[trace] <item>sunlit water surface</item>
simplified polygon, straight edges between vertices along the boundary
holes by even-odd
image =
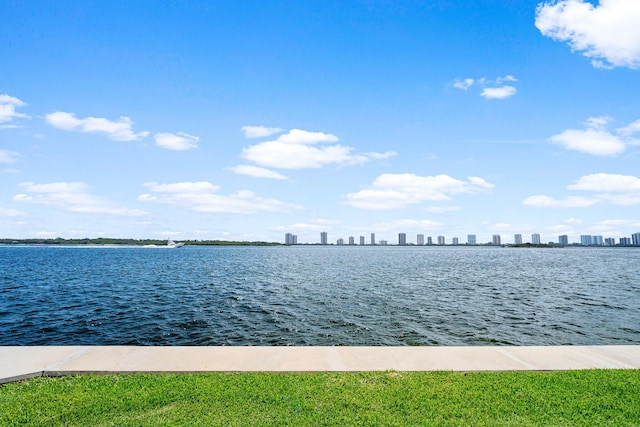
[[[127,247],[9,246],[0,246],[0,345],[499,345],[640,344],[640,248],[576,248],[554,249],[479,247],[357,247],[342,246],[244,247],[185,247],[178,249]]]

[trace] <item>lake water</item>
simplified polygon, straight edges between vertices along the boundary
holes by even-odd
[[[341,246],[243,247],[184,247],[180,249],[125,247],[16,246],[0,246],[0,345],[517,345],[640,344],[640,248],[572,248],[556,249],[481,247],[357,247]]]

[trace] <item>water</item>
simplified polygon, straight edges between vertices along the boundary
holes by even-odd
[[[462,247],[331,247],[315,246],[273,247],[187,247],[176,249],[130,247],[0,246],[0,345],[533,345],[640,344],[640,248],[569,248],[561,249]]]

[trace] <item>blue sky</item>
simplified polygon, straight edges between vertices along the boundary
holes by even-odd
[[[640,2],[633,0],[497,1],[318,1],[281,1],[47,2],[0,1],[0,237],[112,237],[283,241],[285,232],[297,233],[299,242],[318,242],[321,230],[329,232],[329,240],[371,234],[394,244],[402,231],[415,243],[415,235],[457,237],[464,242],[468,233],[485,242],[498,233],[509,243],[518,232],[526,243],[535,232],[547,243],[566,233],[575,242],[582,233],[624,238],[640,230]]]

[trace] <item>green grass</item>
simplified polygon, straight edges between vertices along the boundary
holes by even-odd
[[[154,425],[373,425],[424,425],[523,426],[540,425],[563,426],[640,425],[640,370],[587,370],[585,371],[475,373],[427,372],[297,373],[246,373],[87,375],[47,378],[43,377],[0,386],[0,426],[100,425],[135,426]]]

